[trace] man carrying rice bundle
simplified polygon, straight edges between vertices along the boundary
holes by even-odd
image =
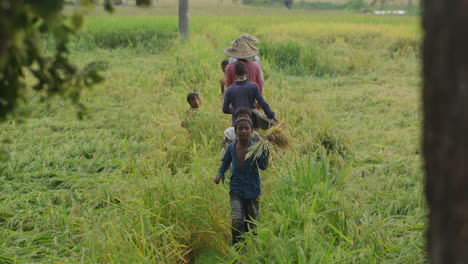
[[[255,103],[258,102],[260,106],[263,110],[268,118],[274,120],[275,123],[279,122],[274,113],[271,109],[269,105],[263,97],[257,84],[252,82],[247,79],[247,66],[242,62],[237,62],[234,67],[235,74],[237,78],[235,83],[228,87],[225,94],[224,101],[222,109],[224,113],[228,114],[232,114],[240,107],[246,107],[250,109],[255,109]],[[258,125],[254,118],[254,128],[258,128]],[[233,120],[234,123],[234,117]]]

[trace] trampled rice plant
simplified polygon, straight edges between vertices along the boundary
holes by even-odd
[[[322,255],[317,252],[325,252],[340,240],[347,241],[340,234],[345,237],[346,219],[343,214],[343,209],[335,208],[336,204],[333,197],[342,187],[347,173],[347,169],[337,173],[331,171],[326,158],[322,156],[322,162],[314,162],[318,158],[311,156],[300,158],[289,165],[290,171],[279,168],[276,172],[278,178],[273,179],[268,184],[274,185],[272,195],[265,196],[261,201],[262,205],[262,213],[259,225],[258,236],[248,237],[247,242],[247,262],[292,263],[320,263],[320,259],[325,259],[327,254]],[[330,240],[320,237],[326,235],[338,237]],[[336,227],[335,231],[326,230],[330,226]],[[330,217],[336,212],[340,212],[337,217]]]
[[[417,51],[420,36],[416,19],[350,15],[344,16],[298,14],[292,9],[294,16],[230,17],[213,16],[193,17],[192,39],[184,44],[176,40],[176,17],[92,17],[89,21],[81,39],[76,42],[78,63],[85,63],[98,57],[108,61],[107,82],[85,93],[82,99],[90,114],[79,122],[71,103],[57,99],[48,108],[36,103],[29,106],[30,118],[24,123],[9,122],[2,124],[2,135],[11,142],[3,145],[11,157],[6,163],[0,163],[0,262],[49,263],[194,263],[229,263],[235,260],[256,263],[425,263],[424,234],[426,209],[424,205],[417,140],[419,129]],[[260,53],[266,72],[265,97],[290,132],[292,147],[262,175],[263,190],[257,236],[246,234],[246,255],[240,256],[229,247],[229,193],[227,185],[214,185],[213,178],[219,165],[222,131],[230,125],[230,116],[221,114],[218,81],[221,74],[218,63],[225,58],[221,51],[238,35],[246,31],[261,38]],[[200,93],[204,100],[200,114],[188,130],[180,126],[188,106],[184,96],[193,91]],[[244,6],[235,12],[259,12]],[[133,12],[159,12],[156,6],[154,10]]]

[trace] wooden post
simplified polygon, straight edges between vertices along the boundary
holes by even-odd
[[[188,4],[188,0],[179,0],[179,32],[181,36],[186,41],[189,37],[189,15],[188,10],[189,12]]]
[[[423,55],[423,130],[423,150],[425,162],[426,180],[426,195],[429,211],[429,217],[427,234],[428,242],[425,247],[428,256],[427,263],[437,264],[458,263],[468,263],[468,136],[468,31],[468,5],[466,0],[423,0],[423,26],[424,30]]]

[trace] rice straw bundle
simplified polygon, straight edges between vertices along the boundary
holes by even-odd
[[[267,153],[272,153],[274,150],[274,148],[285,149],[291,149],[290,142],[288,137],[284,131],[285,126],[281,123],[278,123],[267,131],[267,134],[256,144],[250,147],[247,152],[245,159],[251,158],[252,156],[254,160],[261,156],[262,154]]]
[[[265,136],[265,138],[276,146],[281,149],[290,149],[291,147],[289,138],[286,134],[284,130],[285,126],[281,123],[278,123],[269,130],[268,131],[268,132]]]

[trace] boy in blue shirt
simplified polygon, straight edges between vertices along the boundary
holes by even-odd
[[[234,71],[237,78],[236,82],[227,88],[225,93],[223,105],[222,109],[223,113],[228,114],[234,114],[238,107],[246,107],[250,109],[255,109],[256,103],[257,102],[263,110],[268,118],[272,119],[276,122],[279,122],[274,113],[271,109],[269,105],[264,99],[257,84],[249,81],[246,76],[247,76],[247,70],[245,64],[239,61],[234,67]],[[234,124],[234,117],[233,122]]]
[[[254,144],[251,139],[253,129],[253,125],[251,120],[247,118],[240,118],[235,121],[234,126],[237,140],[230,144],[225,154],[218,172],[214,180],[216,184],[225,179],[224,175],[232,163],[232,175],[230,179],[230,199],[232,222],[232,244],[242,241],[241,235],[248,231],[256,228],[255,224],[250,221],[257,220],[258,216],[259,204],[258,199],[261,193],[261,187],[259,169],[264,170],[268,167],[268,153],[263,154],[255,160],[251,156],[249,159],[245,159],[248,148]]]
[[[224,132],[225,137],[222,142],[222,145],[225,150],[227,150],[228,145],[234,141],[235,141],[237,137],[236,136],[234,127],[228,127]],[[234,114],[234,120],[236,120],[243,117],[252,120],[252,112],[249,108],[243,107],[239,107]],[[252,134],[252,141],[255,143],[259,142],[261,139],[260,135],[254,130]]]

